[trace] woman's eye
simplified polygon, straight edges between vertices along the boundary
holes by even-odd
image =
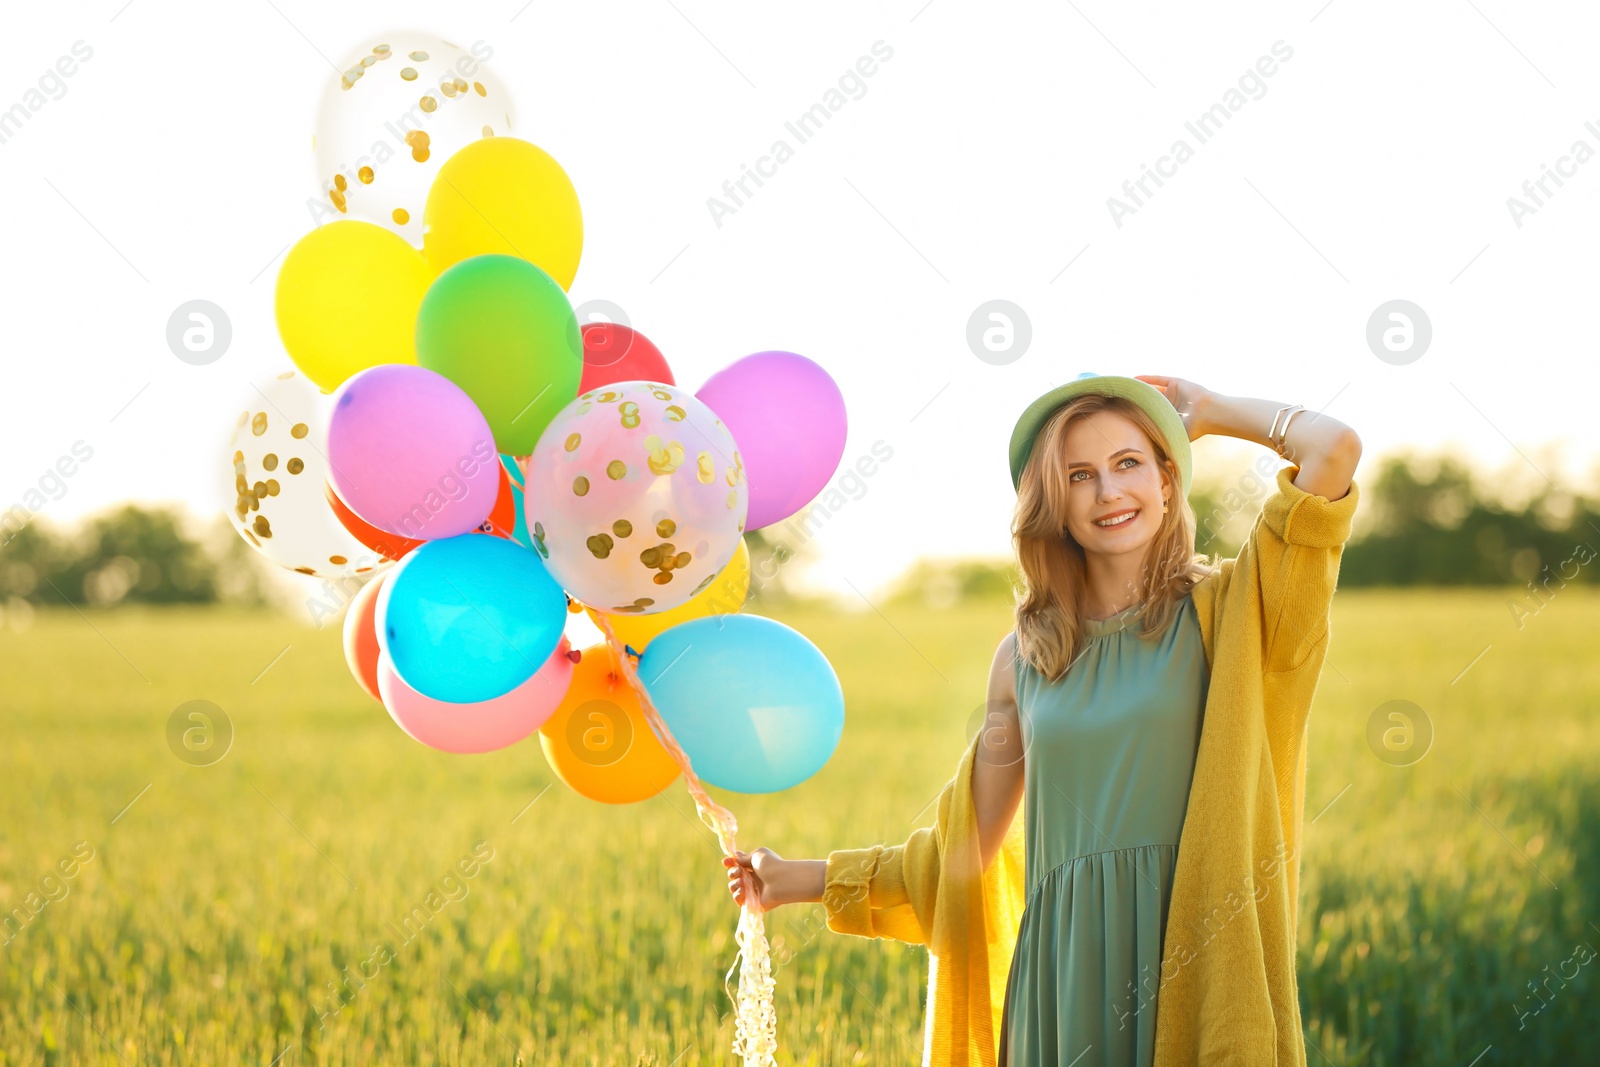
[[[1126,456],[1118,463],[1132,463],[1137,465],[1139,461],[1134,456]],[[1077,475],[1082,474],[1087,475],[1089,472],[1082,470],[1073,471],[1069,476],[1069,481],[1077,480]]]

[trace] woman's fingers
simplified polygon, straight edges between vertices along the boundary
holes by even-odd
[[[724,856],[722,861],[727,871],[729,891],[737,904],[743,906],[745,902],[747,880],[753,883],[756,877],[751,854],[736,850],[734,856]]]
[[[735,856],[725,856],[722,861],[727,869],[728,889],[737,904],[744,905],[747,874],[753,874],[748,855],[737,851]]]

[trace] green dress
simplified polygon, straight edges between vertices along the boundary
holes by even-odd
[[[1087,644],[1062,678],[1053,684],[1018,658],[1016,688],[1025,746],[1026,903],[1007,986],[999,1049],[999,1067],[1146,1067],[1153,1062],[1156,997],[1174,864],[1194,768],[1209,673],[1193,599],[1184,597],[1173,625],[1157,639],[1141,639],[1137,625],[1146,601],[1107,619],[1087,621]]]

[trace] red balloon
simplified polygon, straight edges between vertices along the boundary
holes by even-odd
[[[364,521],[340,499],[330,484],[324,481],[325,496],[339,521],[355,538],[387,560],[398,560],[424,542],[381,530]]]
[[[377,593],[387,573],[380,573],[359,590],[348,607],[343,629],[343,645],[348,666],[356,680],[369,695],[381,702],[378,671],[380,651],[376,631],[376,611]]]
[[[473,533],[484,533],[514,541],[514,532],[516,520],[516,500],[510,475],[502,462],[501,466],[499,487],[496,502],[489,515]]]
[[[388,560],[398,560],[415,548],[425,542],[380,530],[359,517],[342,501],[329,483],[324,482],[325,496],[339,521],[353,536]],[[489,516],[471,533],[484,533],[510,540],[514,539],[516,504],[510,477],[502,465],[496,502]]]
[[[641,333],[621,324],[605,322],[593,322],[581,326],[584,366],[578,390],[579,395],[598,387],[620,381],[645,380],[669,384],[676,384],[666,360],[658,348]]]

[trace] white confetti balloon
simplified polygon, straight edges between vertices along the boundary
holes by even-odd
[[[750,498],[743,462],[730,431],[708,406],[682,387],[643,380],[613,382],[580,395],[561,410],[542,433],[529,460],[524,499],[526,526],[549,571],[572,597],[603,613],[655,614],[683,604],[708,586],[731,560],[741,541]]]
[[[399,234],[420,250],[423,242],[423,209],[429,189],[440,167],[454,152],[483,137],[511,134],[514,115],[509,95],[486,64],[493,50],[480,40],[469,49],[414,31],[401,31],[372,38],[347,58],[325,88],[313,142],[323,219],[354,217],[377,223]]]
[[[291,370],[247,389],[227,450],[227,459],[217,467],[230,483],[228,517],[240,536],[274,563],[299,573],[326,578],[364,577],[393,565],[360,542],[341,524],[325,497],[327,470],[325,435],[331,399],[300,373]]]

